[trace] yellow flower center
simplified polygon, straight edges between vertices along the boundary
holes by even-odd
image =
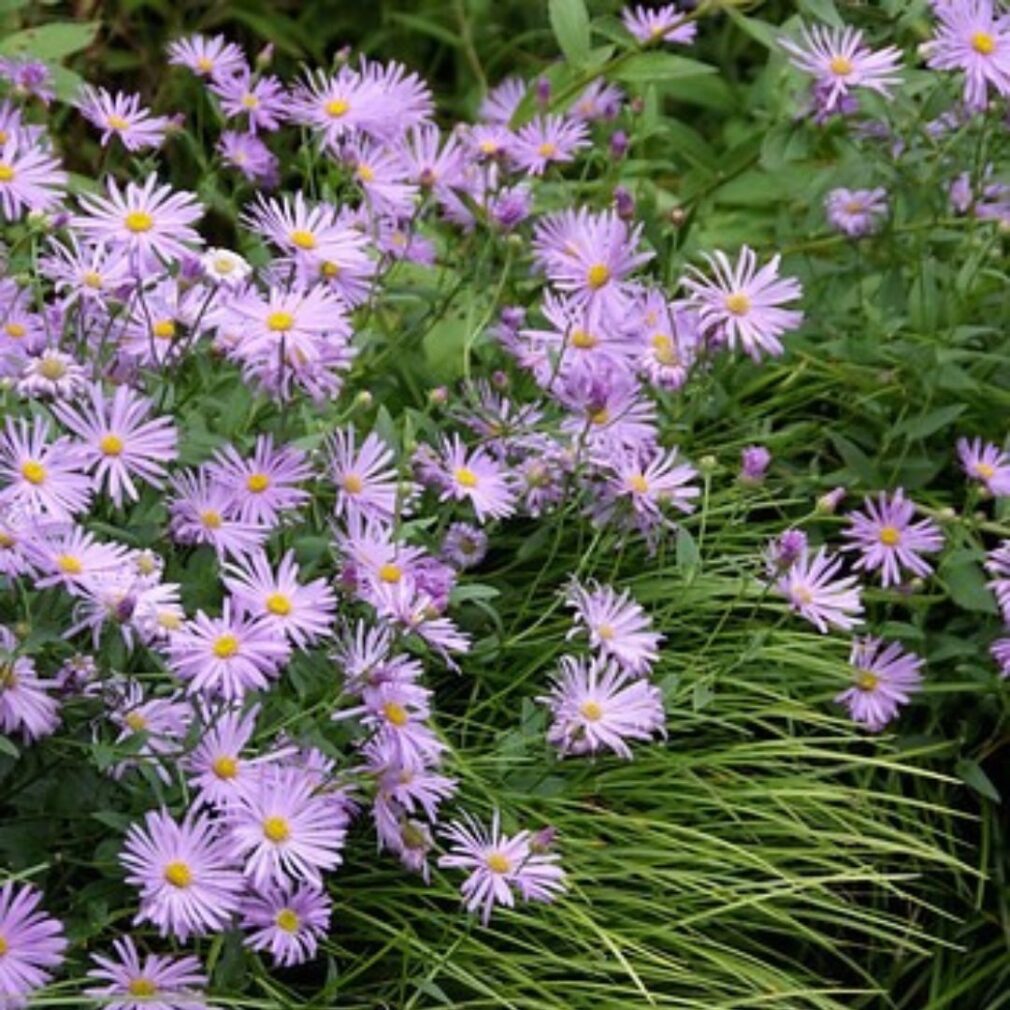
[[[356,474],[351,473],[344,476],[342,481],[342,485],[345,491],[350,494],[359,494],[363,491],[364,485],[362,478]]]
[[[333,99],[326,103],[325,108],[326,114],[332,118],[339,118],[343,116],[349,111],[350,107],[349,103],[343,99]]]
[[[591,423],[598,426],[606,425],[610,420],[610,415],[609,411],[605,406],[597,410],[589,412],[588,417]]]
[[[228,659],[236,655],[239,650],[239,641],[237,637],[229,633],[217,637],[212,647],[212,651],[215,656],[220,659]]]
[[[129,129],[130,125],[129,121],[119,115],[113,114],[108,116],[106,121],[109,128],[119,131],[121,131]]]
[[[256,109],[259,105],[259,99],[253,93],[247,93],[240,100],[242,105],[249,110]]]
[[[879,541],[886,546],[894,546],[898,545],[901,539],[901,533],[896,527],[887,525],[881,528],[879,535]]]
[[[235,269],[236,263],[231,257],[219,256],[213,262],[213,267],[216,273],[223,275],[228,275]]]
[[[591,265],[587,272],[587,282],[592,290],[597,290],[606,284],[609,280],[611,275],[608,267],[602,263],[598,263]]]
[[[837,55],[830,60],[829,67],[830,71],[837,76],[843,77],[851,74],[854,68],[852,61],[846,57],[841,55]]]
[[[493,873],[500,874],[504,874],[511,871],[511,864],[509,859],[503,853],[495,851],[489,854],[486,858],[486,865]]]
[[[587,720],[591,722],[598,721],[603,715],[603,708],[595,701],[590,700],[583,703],[580,707],[580,714]]]
[[[182,625],[182,619],[178,613],[167,611],[160,611],[157,615],[157,622],[160,627],[166,630],[173,631],[178,630]]]
[[[152,333],[155,338],[163,340],[170,340],[174,339],[176,332],[175,322],[170,319],[156,320],[152,325]]]
[[[108,433],[102,437],[99,443],[99,448],[102,453],[107,456],[117,456],[121,455],[125,447],[122,439],[113,433]]]
[[[203,73],[208,73],[213,70],[214,64],[212,60],[209,57],[203,56],[196,59],[196,66],[199,71]]]
[[[83,566],[80,560],[75,556],[68,554],[60,554],[57,559],[57,565],[60,570],[67,574],[78,575],[83,572]]]
[[[18,339],[23,338],[26,334],[27,330],[23,323],[16,322],[8,322],[5,326],[5,331],[11,338]]]
[[[357,176],[362,182],[369,183],[373,182],[375,178],[375,172],[371,167],[361,162],[357,167],[356,172]]]
[[[97,272],[93,270],[89,270],[84,273],[82,277],[82,283],[87,287],[94,289],[100,289],[103,285],[103,281],[101,275]]]
[[[807,586],[798,586],[793,591],[794,596],[802,605],[810,605],[813,601],[813,593]]]
[[[7,942],[5,938],[0,934],[0,956],[2,956],[8,951],[9,947]]]
[[[291,835],[291,829],[287,819],[282,816],[276,815],[267,817],[262,824],[263,835],[266,839],[277,844],[287,841]]]
[[[290,313],[283,311],[277,311],[269,314],[266,320],[266,325],[269,330],[276,332],[285,332],[291,329],[294,324],[294,316]]]
[[[454,470],[454,477],[457,483],[466,488],[473,488],[477,486],[478,482],[478,477],[472,470],[466,467],[461,467]]]
[[[9,549],[15,546],[17,542],[14,537],[7,533],[0,530],[0,549]]]
[[[213,530],[220,528],[223,522],[221,514],[217,511],[212,509],[208,509],[200,512],[200,519],[205,528]]]
[[[402,571],[400,567],[393,563],[386,563],[381,566],[378,571],[379,580],[391,584],[399,582],[402,577]]]
[[[579,349],[591,349],[597,346],[599,342],[595,336],[582,329],[575,329],[571,335],[571,345]]]
[[[39,371],[42,376],[48,380],[55,381],[63,377],[67,371],[67,367],[60,359],[53,357],[45,357],[39,365]]]
[[[976,465],[976,474],[984,480],[989,480],[995,475],[996,469],[991,465],[983,462]]]
[[[672,340],[668,335],[661,332],[657,332],[651,338],[650,342],[654,352],[657,361],[661,364],[668,366],[672,366],[677,364],[678,360]]]
[[[498,145],[493,139],[485,139],[479,143],[479,150],[486,155],[492,155],[498,152]]]
[[[320,263],[320,273],[324,278],[331,279],[338,277],[341,271],[340,265],[332,261],[327,260]]]
[[[597,627],[596,631],[599,638],[605,641],[610,641],[614,639],[616,632],[612,625],[605,623]]]
[[[317,240],[313,233],[303,229],[296,229],[290,233],[289,237],[291,242],[298,248],[304,250],[311,250],[316,248],[317,244]]]
[[[409,716],[407,710],[397,702],[390,701],[385,704],[382,710],[384,715],[388,722],[397,727],[403,727],[409,722]]]
[[[20,470],[23,478],[31,484],[36,486],[40,485],[46,480],[47,474],[45,466],[40,462],[33,460],[26,460],[21,466]]]
[[[0,162],[0,182],[11,182],[15,177],[15,169],[9,164]]]
[[[751,305],[750,299],[744,292],[736,292],[725,297],[725,308],[734,315],[739,316],[745,315],[750,309]]]
[[[282,908],[277,914],[275,920],[277,927],[286,932],[292,934],[298,931],[300,924],[300,919],[296,912],[289,908]]]
[[[634,492],[640,494],[644,494],[648,492],[649,488],[648,482],[644,476],[640,474],[634,474],[629,477],[627,482],[630,489]]]
[[[268,612],[274,615],[281,616],[286,616],[290,614],[292,610],[292,605],[290,599],[284,594],[278,592],[269,595],[265,601],[265,605]]]
[[[248,490],[254,493],[261,493],[267,489],[271,483],[269,476],[260,472],[252,473],[247,479],[246,484]]]
[[[131,980],[128,984],[127,988],[130,995],[141,997],[149,997],[154,995],[158,992],[156,983],[145,977],[141,976]]]
[[[124,719],[127,726],[136,733],[147,729],[147,721],[141,713],[136,711],[132,711],[127,714]]]
[[[971,36],[971,47],[976,53],[986,56],[990,55],[996,50],[996,39],[992,34],[985,32],[977,32]]]
[[[153,218],[149,213],[142,211],[130,211],[125,217],[124,224],[128,231],[135,233],[144,233],[149,231],[153,228],[154,222]]]
[[[544,158],[555,158],[558,154],[558,149],[556,144],[552,142],[543,142],[537,149],[537,153]]]
[[[233,779],[237,776],[239,769],[239,761],[234,757],[226,755],[222,755],[214,760],[211,767],[214,775],[223,780],[229,780]]]
[[[164,869],[164,878],[167,883],[177,888],[185,888],[189,886],[193,883],[193,874],[191,868],[183,861],[172,861],[167,864]]]
[[[857,688],[863,691],[871,691],[875,689],[879,682],[879,677],[871,671],[865,670],[859,670],[855,678],[855,684]]]

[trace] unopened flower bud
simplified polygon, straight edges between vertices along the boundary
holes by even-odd
[[[269,43],[261,49],[257,55],[255,60],[257,68],[261,69],[265,69],[271,65],[274,53],[274,43]]]
[[[763,446],[756,445],[747,447],[742,451],[740,479],[744,484],[756,485],[762,482],[772,458],[771,453]]]
[[[546,77],[539,77],[535,86],[535,94],[538,104],[545,106],[549,104],[551,95],[551,83]]]
[[[633,115],[640,115],[644,110],[645,106],[644,99],[639,96],[634,96],[629,103],[629,108]]]
[[[713,455],[708,454],[699,458],[698,465],[699,469],[704,473],[712,473],[718,466],[718,459]]]
[[[619,218],[626,221],[634,219],[636,210],[634,198],[629,190],[623,186],[616,186],[613,195],[615,209]]]
[[[355,400],[355,406],[361,409],[367,409],[373,404],[373,396],[371,392],[367,390],[362,390],[357,393]]]
[[[674,227],[680,228],[686,221],[687,215],[684,209],[680,207],[674,207],[669,213],[669,220]]]
[[[627,152],[630,144],[628,136],[623,130],[617,130],[611,135],[609,144],[611,154],[616,158],[622,158]]]
[[[837,487],[818,498],[816,504],[816,511],[823,514],[834,514],[842,500],[844,499],[847,490],[843,487]]]
[[[433,405],[444,405],[449,400],[449,392],[447,388],[443,386],[439,386],[430,390],[428,395],[429,403]]]

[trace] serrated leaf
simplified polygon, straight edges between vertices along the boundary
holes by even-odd
[[[590,49],[590,21],[584,0],[550,0],[548,10],[551,27],[560,48],[566,60],[575,67],[584,66],[588,61]]]

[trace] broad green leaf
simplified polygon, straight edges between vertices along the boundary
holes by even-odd
[[[976,761],[967,758],[963,758],[957,762],[955,770],[962,781],[980,795],[996,803],[1001,803],[1000,793],[987,774]]]
[[[581,67],[588,62],[590,47],[590,21],[584,0],[549,0],[549,16],[551,27],[559,46],[567,61],[574,66]]]
[[[697,60],[664,52],[649,52],[636,55],[614,71],[614,78],[626,83],[649,83],[711,75],[717,72],[715,67]]]
[[[0,55],[27,55],[43,59],[58,61],[89,46],[97,34],[100,24],[97,20],[85,22],[56,22],[20,31],[0,40]]]
[[[939,570],[938,575],[956,604],[969,611],[994,614],[998,611],[992,592],[986,587],[987,579],[981,567],[977,564],[970,562],[960,562],[953,564],[945,563]]]
[[[893,428],[892,434],[896,436],[903,435],[913,439],[923,439],[949,425],[961,415],[968,408],[963,404],[955,404],[939,408],[911,418],[907,418]]]

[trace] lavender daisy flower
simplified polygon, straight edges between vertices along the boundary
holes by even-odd
[[[812,559],[806,552],[796,559],[776,583],[776,588],[789,603],[790,608],[812,623],[822,633],[826,633],[830,626],[847,632],[860,623],[862,611],[861,592],[855,576],[836,578],[842,565],[842,558],[830,556],[823,546]]]
[[[243,903],[241,927],[248,932],[244,943],[253,950],[270,952],[276,965],[286,967],[302,964],[316,956],[319,941],[328,934],[332,903],[323,889],[307,884],[291,888],[273,889],[248,896]]]
[[[1010,15],[988,0],[957,0],[934,9],[939,21],[935,35],[924,46],[930,68],[941,70],[959,70],[965,72],[964,101],[968,109],[979,110],[986,106],[990,84],[999,95],[1010,95]]]
[[[568,119],[554,114],[536,118],[520,129],[510,149],[510,156],[517,166],[535,176],[544,174],[549,165],[567,163],[573,160],[577,151],[589,145],[587,126],[583,121]]]
[[[885,188],[879,187],[871,190],[851,190],[844,188],[837,188],[830,191],[825,199],[825,207],[828,220],[832,227],[851,237],[862,237],[873,233],[877,228],[881,219],[887,214],[887,196]]]
[[[489,91],[482,101],[478,113],[479,118],[482,122],[506,126],[510,122],[527,92],[527,82],[518,76],[511,76],[504,79]]]
[[[304,651],[319,639],[330,636],[336,605],[336,598],[324,579],[316,579],[304,584],[298,581],[299,568],[294,559],[294,551],[288,550],[282,559],[275,574],[264,552],[252,554],[242,562],[226,565],[223,582],[241,612],[262,621],[263,627],[289,639],[293,646]]]
[[[272,884],[283,887],[291,881],[307,882],[318,887],[321,881],[320,871],[335,869],[342,861],[341,852],[345,835],[345,824],[326,795],[317,792],[313,783],[299,768],[268,766],[235,799],[226,810],[228,838],[231,847],[245,862],[245,874],[259,890]]]
[[[87,85],[82,90],[77,101],[77,107],[85,119],[102,131],[101,143],[104,147],[116,136],[127,150],[132,152],[160,146],[164,140],[168,121],[165,117],[155,116],[148,109],[141,107],[139,94],[112,93],[103,88],[97,88]]]
[[[254,185],[274,188],[279,182],[279,161],[262,140],[255,134],[230,130],[222,132],[217,145],[217,150],[225,164],[239,171]]]
[[[0,996],[0,1006],[14,1010],[26,1004],[30,996],[49,981],[53,969],[63,963],[63,955],[67,945],[62,924],[40,909],[42,894],[31,885],[18,885],[9,879],[0,889]]]
[[[956,447],[964,470],[969,476],[982,483],[986,490],[995,497],[1010,496],[1010,454],[991,443],[984,443],[978,437],[971,441],[965,438],[960,438]]]
[[[11,83],[15,95],[22,97],[38,97],[44,104],[48,104],[55,96],[52,74],[47,64],[40,60],[26,56],[22,57],[0,57],[0,77]]]
[[[875,503],[870,497],[864,500],[865,512],[857,511],[850,514],[850,526],[842,535],[852,542],[843,549],[862,552],[853,568],[869,571],[881,570],[882,585],[886,588],[901,583],[904,568],[919,578],[931,574],[932,568],[919,554],[939,551],[943,546],[943,535],[939,527],[930,519],[924,519],[916,523],[911,522],[915,509],[914,503],[905,499],[903,490],[899,487],[890,499],[882,492]]]
[[[408,219],[412,216],[419,187],[407,181],[407,170],[397,152],[380,144],[360,140],[346,150],[345,159],[352,169],[353,177],[363,193],[366,206],[372,215],[383,215],[394,218]]]
[[[207,1010],[202,991],[208,982],[199,961],[193,956],[174,957],[149,953],[142,959],[130,935],[113,941],[114,957],[96,954],[91,957],[97,967],[88,971],[88,978],[101,984],[83,990],[87,996],[100,1001],[105,1010]]]
[[[275,527],[283,515],[299,508],[310,500],[309,493],[296,486],[310,478],[312,472],[304,452],[292,446],[275,447],[273,436],[268,434],[258,436],[251,458],[242,458],[231,445],[217,451],[207,467],[208,476],[234,498],[234,509],[242,522]]]
[[[635,675],[646,675],[659,657],[658,647],[664,637],[650,630],[651,620],[640,605],[631,598],[630,590],[619,593],[611,586],[593,584],[590,589],[573,582],[565,602],[575,610],[575,626],[565,637],[570,639],[584,630],[588,633],[591,648],[598,650],[603,657],[615,660],[620,667]]]
[[[206,471],[202,470],[195,474],[188,473],[180,474],[172,479],[173,498],[169,501],[170,531],[175,541],[185,544],[206,544],[214,548],[220,558],[226,555],[240,558],[260,548],[268,536],[269,526],[240,521],[234,515],[240,506],[232,490],[210,479]]]
[[[602,749],[607,749],[626,759],[631,759],[632,753],[627,740],[650,740],[655,733],[665,735],[665,714],[660,689],[609,660],[594,659],[587,661],[563,655],[549,695],[536,699],[550,707],[553,719],[546,738],[563,754],[593,754]]]
[[[908,703],[911,695],[921,689],[923,660],[915,654],[904,652],[897,643],[885,643],[879,638],[854,639],[849,662],[854,669],[853,685],[838,695],[835,701],[846,706],[853,721],[873,732],[879,732],[895,717],[901,706]]]
[[[769,575],[778,575],[788,570],[797,560],[806,555],[808,544],[806,535],[802,530],[794,529],[788,529],[770,541],[764,555],[767,569]]]
[[[99,382],[90,386],[84,405],[56,404],[53,409],[60,422],[80,439],[82,461],[94,474],[96,487],[105,489],[116,506],[121,506],[124,500],[138,500],[139,494],[135,479],[160,488],[167,474],[166,465],[177,457],[177,435],[174,421],[168,417],[150,417],[154,406],[149,399],[134,392],[127,386],[118,386],[111,398],[105,395]]]
[[[53,733],[59,724],[59,704],[47,693],[56,689],[56,682],[41,680],[37,675],[34,661],[30,656],[16,656],[17,643],[15,638],[4,626],[0,624],[0,730],[6,734],[20,733],[24,741],[28,743]]]
[[[22,506],[34,513],[44,513],[56,519],[67,519],[88,507],[92,492],[91,481],[82,473],[83,459],[81,448],[62,436],[52,442],[48,442],[49,426],[45,420],[36,416],[30,424],[27,420],[9,417],[0,436],[0,505]]]
[[[996,640],[990,645],[990,652],[993,658],[1000,668],[999,674],[1001,678],[1005,679],[1010,678],[1010,636]]]
[[[148,811],[142,824],[136,822],[128,830],[120,861],[127,871],[126,882],[140,889],[140,905],[133,923],[151,922],[163,937],[170,935],[184,943],[191,936],[201,936],[226,929],[238,909],[243,887],[242,877],[235,869],[231,844],[219,835],[217,827],[208,816],[191,808],[180,824],[165,811]]]
[[[745,448],[741,454],[741,464],[740,479],[743,483],[753,485],[760,484],[764,479],[767,469],[771,462],[772,456],[768,449],[763,446],[756,445]]]
[[[629,5],[623,8],[621,15],[623,25],[636,40],[644,45],[655,44],[661,41],[669,43],[690,44],[698,33],[696,23],[687,20],[684,14],[678,10],[674,3],[670,3],[651,10],[640,4],[633,7]]]
[[[246,114],[250,132],[255,133],[260,130],[270,132],[278,129],[288,116],[289,100],[284,84],[276,77],[269,75],[255,77],[249,67],[243,67],[240,71],[226,77],[219,77],[209,89],[220,98],[222,111],[227,118],[236,118]]]
[[[894,46],[875,51],[865,44],[863,33],[851,27],[828,27],[814,24],[814,27],[801,26],[801,44],[789,38],[780,38],[779,43],[791,56],[791,64],[813,77],[819,90],[819,102],[826,113],[838,111],[852,88],[865,88],[887,97],[891,88],[902,81],[898,71],[902,61],[901,52]]]
[[[689,292],[689,300],[698,310],[702,327],[710,334],[724,340],[731,350],[739,343],[744,351],[756,361],[765,353],[775,356],[782,355],[784,348],[778,337],[796,328],[803,322],[803,312],[781,307],[801,297],[803,289],[795,278],[781,278],[778,273],[780,258],[777,254],[759,270],[756,253],[747,246],[743,246],[737,264],[733,265],[721,250],[705,256],[714,275],[711,281],[695,268],[689,268],[690,274],[681,280]]]
[[[210,248],[201,258],[201,264],[205,277],[209,280],[231,290],[239,290],[244,286],[252,272],[252,267],[244,258],[231,250],[219,248]]]
[[[178,693],[166,698],[146,698],[141,685],[132,680],[127,682],[125,696],[111,714],[112,721],[121,728],[115,743],[118,747],[128,741],[133,744],[131,756],[113,767],[113,776],[119,780],[131,767],[150,766],[166,785],[172,784],[172,776],[166,766],[168,758],[177,756],[181,751],[181,741],[186,735],[192,714],[191,706],[179,700]]]
[[[228,78],[245,68],[245,58],[241,50],[235,43],[229,42],[221,35],[210,36],[194,35],[170,43],[167,49],[170,64],[187,68],[200,77],[216,80]]]
[[[525,900],[553,901],[565,888],[564,872],[558,864],[559,858],[556,854],[532,852],[529,831],[522,831],[510,838],[501,831],[499,812],[495,810],[490,827],[486,828],[467,813],[462,821],[453,822],[442,833],[450,844],[450,851],[438,859],[439,867],[465,870],[469,874],[460,887],[467,911],[479,914],[484,925],[488,923],[495,905],[514,907],[516,892]]]
[[[327,441],[329,468],[337,493],[334,510],[337,517],[350,521],[360,520],[384,522],[392,522],[396,513],[398,478],[397,472],[393,466],[394,453],[376,433],[370,432],[358,448],[354,428],[348,427],[334,431]]]
[[[478,527],[464,522],[455,522],[449,526],[442,543],[442,556],[461,571],[479,565],[486,555],[488,544],[487,535]]]
[[[442,436],[442,448],[441,501],[452,500],[469,500],[479,521],[483,523],[488,518],[505,518],[515,511],[515,495],[506,472],[486,451],[480,448],[468,452],[458,435],[454,435],[451,440]]]
[[[248,691],[267,689],[290,657],[290,646],[263,619],[239,614],[230,600],[225,599],[221,618],[210,618],[202,611],[175,633],[168,644],[168,662],[173,673],[186,682],[188,692],[223,697],[226,701],[241,700]]]
[[[68,399],[83,391],[88,384],[84,367],[74,360],[70,355],[54,349],[46,349],[38,355],[28,358],[15,386],[19,395],[32,398]]]
[[[39,589],[57,585],[72,595],[79,595],[82,587],[91,581],[122,567],[127,549],[119,544],[98,542],[93,534],[75,525],[61,523],[54,529],[41,531],[26,548],[27,556],[36,570],[35,586]]]
[[[1010,627],[1010,540],[1003,540],[999,546],[988,552],[985,568],[995,578],[986,585],[994,592],[1001,610],[1004,623]]]
[[[10,221],[17,220],[25,210],[46,211],[54,208],[62,197],[62,191],[67,181],[67,174],[60,169],[58,160],[44,149],[27,143],[23,137],[14,135],[7,139],[0,148],[0,210],[5,218]]]
[[[291,97],[292,120],[317,130],[327,147],[335,150],[345,137],[359,131],[366,133],[382,133],[390,115],[396,113],[385,106],[382,95],[372,81],[364,80],[357,71],[345,64],[332,77],[321,70],[309,71],[305,80],[297,85]]]

